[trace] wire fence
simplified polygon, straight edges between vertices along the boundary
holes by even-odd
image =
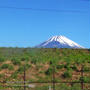
[[[90,90],[90,82],[85,82],[83,78],[84,78],[84,67],[82,64],[82,67],[80,71],[77,71],[81,73],[82,74],[80,74],[82,78],[81,81],[76,81],[78,82],[73,81],[75,82],[71,81],[66,81],[58,82],[54,79],[56,79],[55,74],[55,66],[53,66],[52,77],[52,81],[40,81],[42,82],[36,81],[37,82],[33,81],[27,81],[26,78],[26,70],[24,66],[23,79],[23,81],[19,81],[11,82],[13,81],[9,82],[11,81],[7,82],[6,81],[0,82],[1,84],[2,82],[2,85],[3,89],[0,89],[0,90],[76,90],[78,89],[67,89],[65,86],[64,89],[61,88],[63,87],[61,87],[58,89],[56,87],[56,86],[60,86],[62,84],[67,84],[72,87],[73,87],[74,84],[78,84],[80,87],[80,89],[77,90],[89,90]],[[42,88],[44,89],[40,88],[42,89],[37,89],[38,85],[39,86],[43,87],[41,86],[45,87],[43,86],[46,85],[49,87],[47,88]],[[85,84],[89,85],[88,86],[88,87],[85,88]]]

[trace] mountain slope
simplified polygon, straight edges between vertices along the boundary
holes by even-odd
[[[69,39],[64,36],[54,36],[52,37],[46,41],[42,43],[41,44],[36,46],[38,48],[83,48],[83,47],[73,41]]]

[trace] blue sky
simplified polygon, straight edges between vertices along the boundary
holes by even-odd
[[[0,0],[0,7],[10,7],[27,8],[40,9],[59,10],[63,10],[67,12],[44,11],[27,10],[15,9],[0,8],[0,46],[9,47],[9,46],[16,47],[16,46],[21,47],[27,47],[34,46],[41,43],[42,42],[55,35],[63,35],[74,41],[79,44],[87,48],[90,48],[90,1],[88,0]],[[79,12],[70,12],[72,11],[81,11]]]

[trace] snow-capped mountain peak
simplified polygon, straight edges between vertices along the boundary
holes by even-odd
[[[49,39],[43,43],[35,47],[42,48],[84,48],[81,46],[69,39],[64,36],[60,36],[62,35],[58,36],[54,36]]]

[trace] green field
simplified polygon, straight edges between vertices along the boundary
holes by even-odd
[[[77,83],[75,83],[71,88],[71,84],[69,83],[58,83],[61,82],[81,82],[83,79],[83,82],[85,82],[84,86],[84,90],[90,90],[90,85],[86,82],[90,82],[90,49],[54,49],[56,48],[49,49],[41,48],[43,49],[33,48],[0,48],[0,90],[24,90],[23,87],[16,87],[18,85],[23,85],[23,83],[11,83],[13,82],[20,81],[18,82],[23,82],[24,70],[25,69],[26,77],[26,82],[32,82],[29,84],[33,84],[33,82],[35,82],[37,83],[34,83],[35,87],[36,88],[30,88],[28,87],[29,83],[26,83],[27,87],[26,90],[49,90],[49,86],[53,87],[53,84],[51,83],[53,78],[53,69],[54,67],[55,82],[57,82],[55,85],[56,90],[81,90],[81,84]],[[81,73],[81,71],[83,65],[83,72],[84,77],[82,79]],[[14,85],[15,87],[6,87],[4,86],[9,86],[7,85]],[[50,82],[48,83],[39,83],[41,82]],[[5,81],[6,83],[1,83]],[[25,66],[25,68],[23,67]]]

